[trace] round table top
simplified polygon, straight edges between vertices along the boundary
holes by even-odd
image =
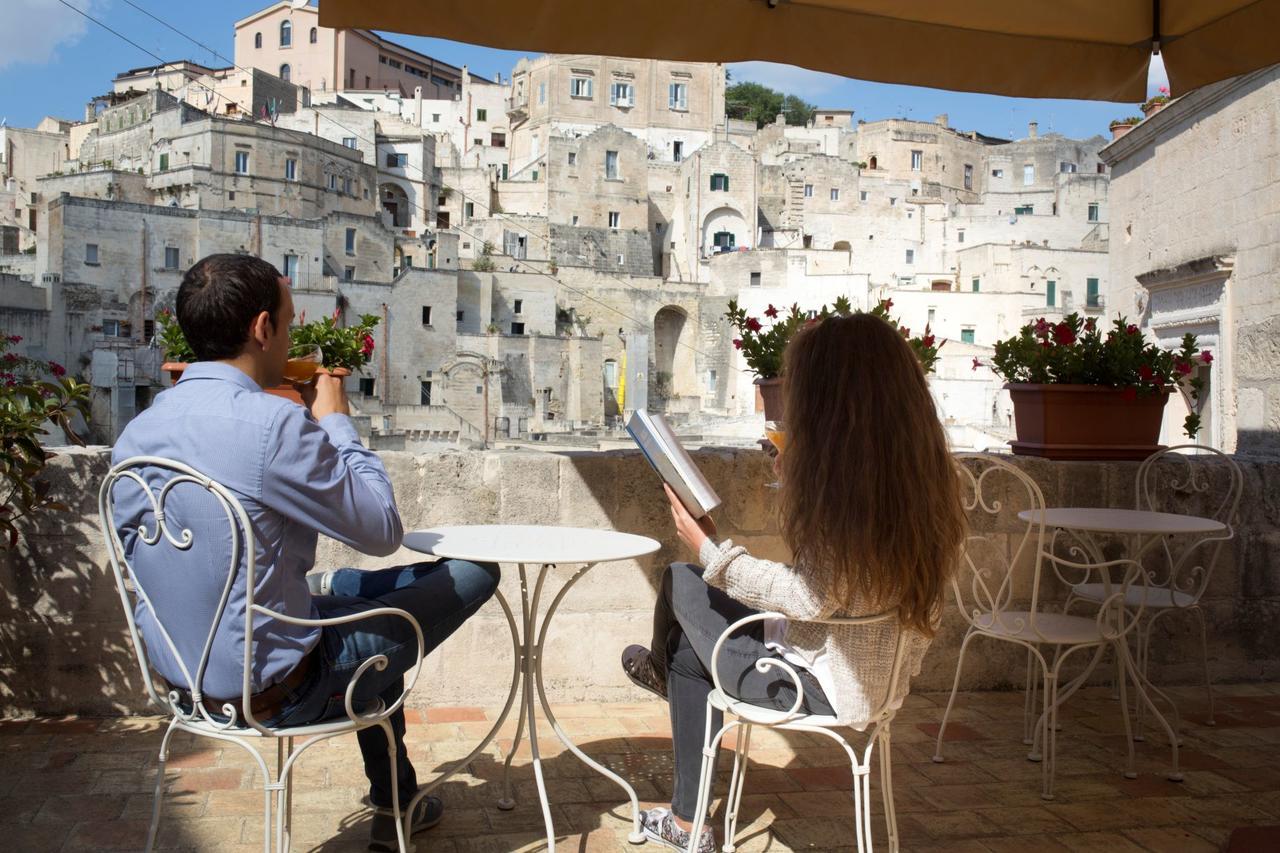
[[[403,545],[412,550],[447,558],[500,563],[549,564],[585,564],[629,559],[658,551],[660,543],[648,537],[608,530],[544,525],[464,525],[439,527],[409,532],[404,538]]]
[[[1024,510],[1018,513],[1018,518],[1024,522],[1040,521],[1047,526],[1066,529],[1105,533],[1168,535],[1181,534],[1206,534],[1220,532],[1226,529],[1224,524],[1209,518],[1171,513],[1115,508],[1068,508],[1050,507],[1042,511]]]

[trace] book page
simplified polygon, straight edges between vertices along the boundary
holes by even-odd
[[[660,477],[671,487],[688,511],[696,518],[700,518],[707,513],[690,488],[685,478],[676,467],[673,454],[664,440],[654,422],[654,418],[644,410],[636,410],[626,425],[626,429]],[[679,448],[678,442],[674,445]]]

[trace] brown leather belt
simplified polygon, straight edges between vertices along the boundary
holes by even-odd
[[[251,696],[249,706],[254,718],[261,722],[275,717],[283,708],[291,693],[297,690],[305,681],[310,672],[312,664],[312,654],[307,654],[282,680]],[[239,708],[241,704],[241,696],[230,699],[220,699],[204,696],[201,701],[204,708],[212,715],[224,715],[223,705],[231,704]],[[186,700],[190,702],[190,696],[186,691],[182,691]]]

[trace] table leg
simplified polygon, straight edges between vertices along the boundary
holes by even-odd
[[[1171,700],[1151,684],[1143,672],[1139,670],[1132,658],[1127,643],[1123,639],[1116,644],[1118,653],[1123,659],[1123,667],[1127,674],[1132,676],[1134,686],[1140,700],[1156,719],[1169,737],[1172,754],[1172,769],[1167,778],[1171,781],[1180,782],[1184,777],[1180,770],[1178,752],[1179,747],[1177,735],[1165,717],[1159,710],[1149,695],[1149,691],[1156,693],[1167,701]]]
[[[587,564],[573,574],[554,597],[542,622],[538,635],[534,656],[537,664],[534,668],[537,694],[548,722],[559,739],[570,751],[591,768],[620,786],[631,800],[633,828],[627,839],[631,844],[644,844],[645,836],[641,829],[638,798],[634,789],[625,779],[594,760],[575,745],[559,724],[550,707],[544,688],[541,666],[542,652],[550,622],[562,599],[575,582],[593,566]],[[540,589],[542,578],[549,567],[544,565],[538,582]],[[532,721],[532,698],[530,698],[530,718]]]

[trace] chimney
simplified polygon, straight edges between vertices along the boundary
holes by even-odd
[[[416,86],[414,90],[414,122],[418,127],[422,126],[423,109],[422,108],[422,86]]]
[[[1028,127],[1028,138],[1033,139],[1037,138],[1038,132],[1038,122],[1034,121],[1030,121]]]
[[[86,104],[84,112],[84,121],[88,123],[96,121],[96,113],[94,101],[91,100]]]
[[[936,116],[934,120],[937,125],[943,128],[949,128],[949,118],[948,114],[944,113]]]

